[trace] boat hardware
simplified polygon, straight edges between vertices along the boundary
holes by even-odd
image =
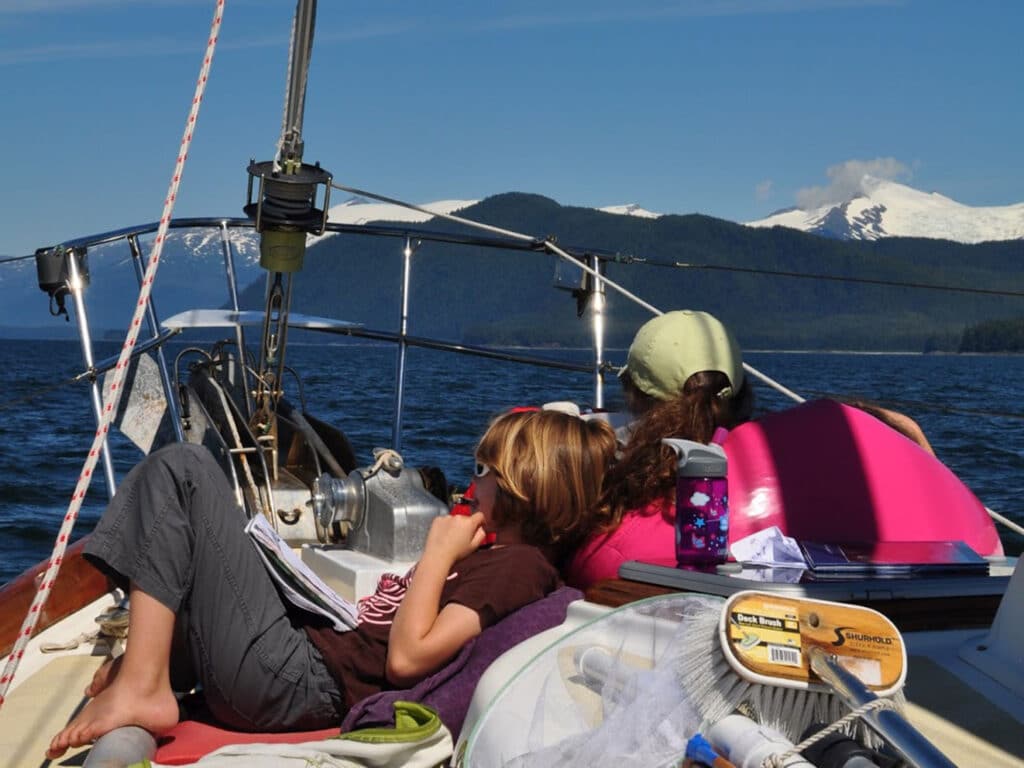
[[[370,467],[355,470],[345,478],[335,478],[325,474],[315,480],[312,503],[318,531],[324,541],[337,541],[343,537],[345,547],[389,561],[415,561],[422,549],[433,518],[448,514],[448,504],[427,491],[422,475],[414,469],[406,468],[397,451],[378,451],[376,462]]]

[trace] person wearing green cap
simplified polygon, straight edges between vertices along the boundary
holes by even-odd
[[[600,507],[605,520],[603,531],[590,539],[574,555],[566,570],[568,584],[583,588],[599,580],[617,577],[619,564],[627,560],[671,560],[674,556],[675,454],[660,441],[672,437],[710,443],[719,428],[730,429],[750,419],[753,409],[753,390],[744,373],[740,348],[731,332],[714,315],[701,311],[679,310],[657,316],[640,327],[630,347],[626,364],[619,372],[628,409],[634,420],[626,429],[621,457],[607,474]]]
[[[680,397],[691,377],[702,372],[721,374],[723,387],[713,394],[717,400],[728,403],[743,389],[745,382],[741,351],[733,335],[723,323],[705,311],[679,310],[665,313],[645,323],[637,332],[628,352],[627,364],[618,372],[628,394],[634,395],[630,408],[636,408],[637,393],[649,400],[641,409],[646,410],[656,402],[666,402]],[[695,381],[690,390],[703,389]]]

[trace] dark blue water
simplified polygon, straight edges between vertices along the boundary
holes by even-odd
[[[1024,356],[1002,356],[802,354],[752,352],[746,358],[756,368],[805,396],[830,394],[862,397],[895,406],[920,422],[938,454],[988,506],[1017,521],[1024,521],[1020,495],[1024,469],[1024,405],[1020,401],[1020,381],[1024,380]],[[82,369],[77,342],[0,341],[0,370],[6,371],[5,398],[0,404],[0,584],[47,556],[96,428],[85,382],[51,388]],[[451,482],[465,482],[471,467],[471,450],[489,416],[510,405],[563,400],[593,403],[592,385],[588,376],[414,349],[408,353],[402,452],[408,464],[441,466]],[[287,362],[302,375],[308,411],[346,432],[362,464],[368,463],[374,447],[391,445],[390,415],[394,399],[395,350],[386,346],[292,346]],[[75,538],[89,530],[102,509],[107,492],[98,473],[75,531]],[[126,471],[141,454],[117,434],[112,439],[118,472]],[[786,401],[764,386],[757,384],[759,408],[783,407]],[[1024,540],[1014,534],[1002,534],[1009,552],[1020,553]],[[118,345],[111,344],[97,351],[97,359],[118,353]],[[618,394],[614,381],[609,389],[607,406],[615,406]],[[170,345],[170,359],[182,348]],[[619,352],[608,355],[614,361],[625,356]]]

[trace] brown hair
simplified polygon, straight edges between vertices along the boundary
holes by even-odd
[[[586,538],[597,526],[597,504],[606,470],[613,459],[616,445],[614,432],[604,421],[589,421],[557,411],[526,411],[503,414],[493,421],[476,449],[477,460],[489,466],[495,472],[498,489],[493,510],[494,521],[500,525],[513,525],[519,529],[524,542],[547,549],[556,558]]]
[[[639,414],[620,458],[606,475],[606,490],[602,497],[600,514],[603,529],[611,529],[618,525],[626,511],[643,507],[658,499],[668,498],[675,487],[676,454],[661,443],[661,439],[673,437],[709,443],[718,427],[732,428],[749,419],[752,413],[754,397],[749,381],[745,381],[738,392],[730,399],[717,396],[729,383],[727,375],[717,371],[704,371],[690,375],[678,396],[661,402],[638,391],[627,376],[622,379],[630,409]]]

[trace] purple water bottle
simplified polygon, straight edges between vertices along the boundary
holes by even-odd
[[[728,559],[728,528],[729,524],[727,470],[727,458],[723,448],[716,444],[707,445],[692,441],[677,439],[663,439],[663,443],[674,449],[678,456],[676,494],[676,556],[678,565],[708,566],[724,562]]]

